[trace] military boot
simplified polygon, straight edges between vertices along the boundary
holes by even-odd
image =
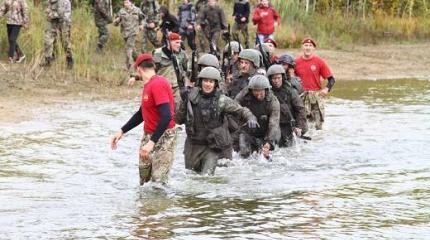
[[[66,59],[67,65],[67,69],[73,69],[74,62],[72,57],[71,56],[67,56]]]

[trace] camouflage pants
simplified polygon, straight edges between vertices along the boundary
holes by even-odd
[[[184,151],[185,165],[186,169],[192,170],[198,173],[212,175],[214,174],[217,164],[218,159],[223,158],[221,152],[216,152],[209,148],[208,145],[193,144],[188,137],[185,142]]]
[[[97,43],[98,48],[103,49],[106,44],[108,40],[109,35],[107,27],[107,22],[103,20],[96,19],[95,22],[98,29],[98,45]]]
[[[149,159],[144,159],[141,157],[139,157],[139,165],[140,185],[142,185],[150,180],[156,182],[160,182],[166,184],[168,180],[168,175],[172,165],[174,159],[174,155],[176,144],[176,131],[173,127],[172,129],[167,129],[159,140],[155,145],[154,149],[149,155]],[[151,134],[144,134],[144,135],[141,141],[141,148],[151,139]]]
[[[54,43],[58,36],[59,35],[61,36],[62,44],[66,53],[66,56],[71,58],[72,56],[71,40],[70,38],[71,34],[70,32],[71,28],[71,24],[67,22],[58,20],[51,20],[53,21],[48,21],[47,29],[45,30],[44,43],[44,52],[43,54],[46,62],[47,59],[51,59],[53,55],[53,51]]]
[[[126,63],[127,69],[130,73],[134,71],[133,67],[134,61],[134,60],[137,56],[136,48],[135,47],[135,43],[136,35],[131,35],[126,38],[124,38],[124,40],[126,43]]]
[[[142,36],[142,52],[149,52],[148,44],[148,40],[152,44],[154,48],[156,48],[160,47],[160,44],[158,40],[157,39],[157,31],[153,29],[147,28],[144,29]]]
[[[304,103],[304,105],[306,113],[306,117],[309,122],[314,122],[317,130],[321,130],[324,121],[325,115],[324,98],[320,95],[319,91],[305,91],[301,96]]]
[[[248,27],[248,23],[241,23],[239,24],[235,22],[233,26],[232,33],[233,39],[236,41],[243,43],[245,43],[245,48],[249,48],[249,36]],[[243,37],[243,41],[240,41],[239,33],[241,33]]]
[[[201,54],[206,53],[206,49],[209,44],[208,42],[208,38],[205,36],[208,35],[207,30],[204,28],[202,28],[201,31],[196,31],[196,33],[198,41],[198,45],[199,51]]]
[[[208,32],[206,36],[206,37],[209,41],[209,43],[212,47],[215,52],[211,52],[211,54],[215,55],[218,57],[220,53],[220,50],[221,48],[219,44],[220,42],[221,32],[219,31],[214,31],[210,33]]]

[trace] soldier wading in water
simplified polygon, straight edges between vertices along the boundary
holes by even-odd
[[[204,174],[213,175],[219,158],[220,160],[224,155],[223,150],[230,147],[232,143],[225,114],[231,114],[247,122],[247,126],[252,129],[259,127],[254,115],[246,108],[240,106],[237,102],[222,94],[218,88],[218,84],[221,80],[221,75],[218,69],[211,67],[206,67],[199,73],[197,87],[192,88],[187,94],[184,100],[181,104],[176,117],[176,121],[179,125],[185,123],[187,136],[184,147],[185,163],[185,168]]]

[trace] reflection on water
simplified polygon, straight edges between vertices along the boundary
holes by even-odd
[[[139,99],[129,102],[76,102],[39,109],[39,116],[31,121],[18,124],[0,124],[0,239],[79,239],[83,238],[124,239],[385,239],[428,239],[430,234],[430,151],[427,147],[430,142],[430,82],[411,80],[337,82],[332,98],[327,101],[327,121],[323,132],[311,131],[312,140],[290,149],[276,150],[272,164],[260,158],[242,159],[235,155],[234,160],[225,162],[226,167],[218,168],[214,177],[196,175],[184,169],[182,150],[184,131],[178,135],[177,155],[173,168],[169,185],[165,187],[151,184],[142,188],[138,187],[137,152],[141,131],[141,126],[126,135],[119,144],[119,149],[114,152],[108,149],[108,136],[119,128],[138,107]]]

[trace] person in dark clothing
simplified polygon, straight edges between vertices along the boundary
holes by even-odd
[[[250,5],[248,0],[235,0],[234,6],[233,15],[235,22],[234,22],[232,34],[235,41],[241,42],[239,37],[239,33],[242,33],[244,39],[242,43],[246,44],[245,45],[245,48],[249,48],[249,38],[248,27],[250,11]]]
[[[307,125],[306,114],[303,102],[296,90],[287,79],[287,75],[283,66],[275,64],[270,67],[267,72],[267,76],[270,81],[274,95],[276,96],[280,104],[280,121],[281,139],[279,143],[279,147],[292,146],[293,142],[293,132],[299,137],[307,132],[308,128]]]
[[[163,6],[160,7],[159,12],[160,10],[160,15],[162,22],[160,27],[163,33],[167,30],[168,32],[172,32],[179,33],[179,26],[180,28],[179,22],[176,16],[172,15],[169,10],[168,7],[163,5]],[[163,44],[165,41],[165,37],[163,34]]]
[[[180,26],[179,31],[180,34],[183,39],[187,39],[188,45],[192,50],[196,50],[195,37],[195,29],[196,15],[196,11],[192,3],[189,2],[189,0],[183,0],[183,4],[181,4],[178,8],[178,12],[179,22]],[[183,44],[183,48],[185,47]]]

